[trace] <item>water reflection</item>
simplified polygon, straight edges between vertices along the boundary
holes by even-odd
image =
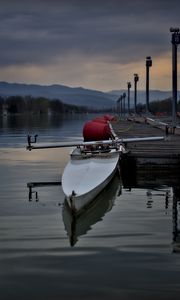
[[[96,197],[84,211],[79,214],[74,213],[69,207],[69,206],[65,200],[63,211],[63,220],[69,239],[71,246],[74,246],[78,240],[78,237],[85,234],[90,230],[92,225],[98,223],[96,222],[102,221],[103,216],[112,209],[116,196],[120,194],[121,185],[120,184],[120,179],[117,174],[103,191]]]
[[[171,188],[167,187],[162,188],[161,186],[158,188],[147,189],[146,196],[147,194],[147,208],[153,208],[154,198],[157,197],[155,198],[159,197],[163,197],[164,199],[165,206],[164,204],[165,211],[166,210],[168,210],[169,206],[169,201],[171,198]]]
[[[37,190],[33,190],[38,187],[56,186],[61,186],[61,181],[54,181],[52,182],[33,182],[27,183],[27,186],[29,190],[28,197],[29,202],[33,201],[34,199],[37,203],[39,200],[38,192]]]
[[[173,222],[173,251],[176,252],[180,252],[180,220],[178,220],[178,214],[180,202],[180,187],[174,187],[173,190],[173,206],[172,210]]]
[[[116,175],[106,188],[92,201],[90,206],[79,215],[73,214],[66,202],[63,201],[62,218],[69,240],[71,246],[74,246],[77,242],[80,236],[86,235],[96,223],[103,220],[103,216],[112,209],[114,202],[117,201],[117,196],[122,196],[118,199],[126,199],[125,195],[128,193],[133,197],[137,197],[137,190],[145,191],[145,201],[147,210],[157,210],[157,203],[162,207],[158,206],[160,210],[164,211],[164,215],[168,215],[170,210],[172,213],[172,221],[173,225],[172,230],[172,248],[174,252],[180,252],[180,229],[178,215],[180,200],[180,175],[178,170],[173,170],[167,169],[166,171],[156,166],[148,168],[147,166],[144,168],[136,168],[136,170],[131,169],[129,173],[122,168],[121,169],[121,179]],[[34,184],[29,191],[29,199],[31,202],[33,198],[36,203],[39,199],[37,191],[33,189],[39,185]],[[40,182],[39,186],[55,185],[60,184],[60,182]],[[135,204],[131,203],[132,207]],[[120,210],[121,208],[121,201],[120,203]],[[152,219],[153,217],[153,211],[152,213]],[[139,207],[140,211],[141,207]]]
[[[169,207],[172,198],[172,215],[173,231],[172,229],[173,237],[173,252],[180,252],[180,220],[178,215],[179,211],[180,201],[180,170],[178,165],[172,168],[169,166],[163,166],[151,165],[149,166],[136,166],[130,174],[127,173],[127,169],[123,168],[126,166],[121,166],[121,171],[123,188],[127,188],[130,190],[134,188],[142,188],[147,189],[146,196],[147,194],[147,207],[148,209],[153,207],[154,197],[157,196],[164,196],[164,207],[166,212]],[[171,198],[171,194],[173,195]]]
[[[98,223],[96,222],[102,221],[103,216],[112,209],[115,200],[117,196],[121,195],[121,185],[120,178],[117,173],[111,181],[101,193],[95,198],[91,202],[86,208],[79,213],[72,211],[67,203],[65,198],[63,203],[58,203],[58,205],[63,204],[62,216],[66,232],[69,238],[70,244],[72,246],[74,246],[78,240],[78,236],[84,235],[90,230],[92,225]],[[40,198],[37,189],[38,187],[42,187],[53,186],[61,185],[61,182],[28,182],[27,186],[29,190],[28,197],[29,202],[33,201],[38,202]]]
[[[62,127],[64,123],[73,129],[74,125],[76,125],[76,131],[78,126],[84,124],[85,121],[92,119],[98,115],[97,113],[95,114],[24,114],[14,115],[0,116],[0,130],[4,129],[21,130],[28,130],[41,129],[45,130],[46,128],[51,129],[61,128]]]
[[[125,159],[124,161],[121,165],[121,173],[123,185],[124,188],[132,189],[133,188],[143,188],[147,189],[156,188],[162,188],[165,186],[173,187],[174,186],[180,186],[180,167],[178,164],[171,167],[171,165],[160,165],[156,164],[144,165],[137,165],[135,160],[128,159],[127,162]]]
[[[38,140],[41,142],[57,142],[75,139],[81,140],[83,124],[97,115],[93,114],[87,115],[89,114],[59,115],[34,114],[10,115],[4,117],[0,117],[0,147],[11,147],[12,143],[17,145],[15,147],[20,147],[25,144],[27,134],[38,134]]]

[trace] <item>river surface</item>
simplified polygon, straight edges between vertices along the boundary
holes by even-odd
[[[178,218],[179,208],[179,189],[177,178],[164,174],[142,173],[137,176],[137,185],[129,188],[123,186],[123,178],[116,176],[110,184],[97,198],[94,206],[71,225],[71,218],[64,203],[64,195],[59,184],[63,170],[69,158],[70,148],[25,151],[27,134],[38,134],[38,142],[75,141],[81,140],[81,134],[84,121],[92,119],[92,115],[65,117],[46,116],[20,117],[5,117],[0,119],[0,174],[1,178],[0,189],[0,300],[26,300],[113,299],[179,299],[180,295],[180,251],[179,222]],[[30,194],[27,186],[28,182],[56,182],[58,185],[36,186]]]

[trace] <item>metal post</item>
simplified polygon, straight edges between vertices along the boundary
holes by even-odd
[[[122,117],[122,102],[123,98],[121,94],[120,98],[121,110],[121,119]]]
[[[173,118],[173,124],[175,127],[176,123],[177,107],[177,46],[176,44],[172,44],[172,82],[173,98],[172,112]]]
[[[125,103],[126,93],[123,93],[122,98],[124,100],[123,107],[124,117],[125,119]]]
[[[139,79],[138,74],[134,74],[134,109],[136,115],[137,113],[137,83]]]
[[[150,56],[146,57],[146,113],[149,113],[150,112],[149,101],[149,69],[152,65],[152,61]]]
[[[175,127],[176,127],[177,106],[177,47],[179,43],[180,45],[180,37],[179,28],[170,28],[170,32],[172,33],[172,41],[171,39],[172,47],[172,126]]]
[[[128,114],[130,114],[130,94],[131,82],[127,82],[128,92]]]
[[[119,98],[116,103],[116,107],[117,115],[119,115],[119,108],[118,110],[119,106],[119,104],[118,100],[119,102]]]
[[[118,98],[117,103],[117,113],[120,118],[120,98]]]

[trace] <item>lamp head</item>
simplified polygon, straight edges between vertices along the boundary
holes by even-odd
[[[171,27],[170,30],[170,32],[175,33],[176,32],[177,34],[180,30],[178,27]]]

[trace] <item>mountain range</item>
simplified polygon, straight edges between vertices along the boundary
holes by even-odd
[[[4,97],[13,96],[25,96],[29,95],[33,97],[45,97],[51,99],[58,99],[67,104],[72,104],[80,106],[84,106],[92,108],[111,108],[116,106],[116,102],[121,94],[125,92],[127,95],[127,90],[113,90],[108,92],[104,92],[95,90],[87,89],[80,87],[75,87],[75,88],[57,84],[51,85],[44,85],[30,84],[16,83],[0,82],[0,96]],[[150,90],[150,101],[158,100],[162,100],[171,97],[172,93],[171,91]],[[145,103],[146,96],[146,92],[140,89],[137,93],[137,103]],[[131,105],[132,107],[134,97],[134,93],[132,90],[130,94],[131,98]],[[178,98],[180,94],[178,91]]]
[[[58,99],[65,103],[94,108],[106,108],[113,107],[115,103],[117,96],[112,94],[112,95],[108,93],[104,93],[100,91],[85,89],[81,87],[73,88],[62,85],[50,85],[48,86],[44,85],[28,84],[14,83],[0,82],[0,96],[4,97],[13,96],[25,96],[29,95],[33,97],[44,97],[50,99]]]

